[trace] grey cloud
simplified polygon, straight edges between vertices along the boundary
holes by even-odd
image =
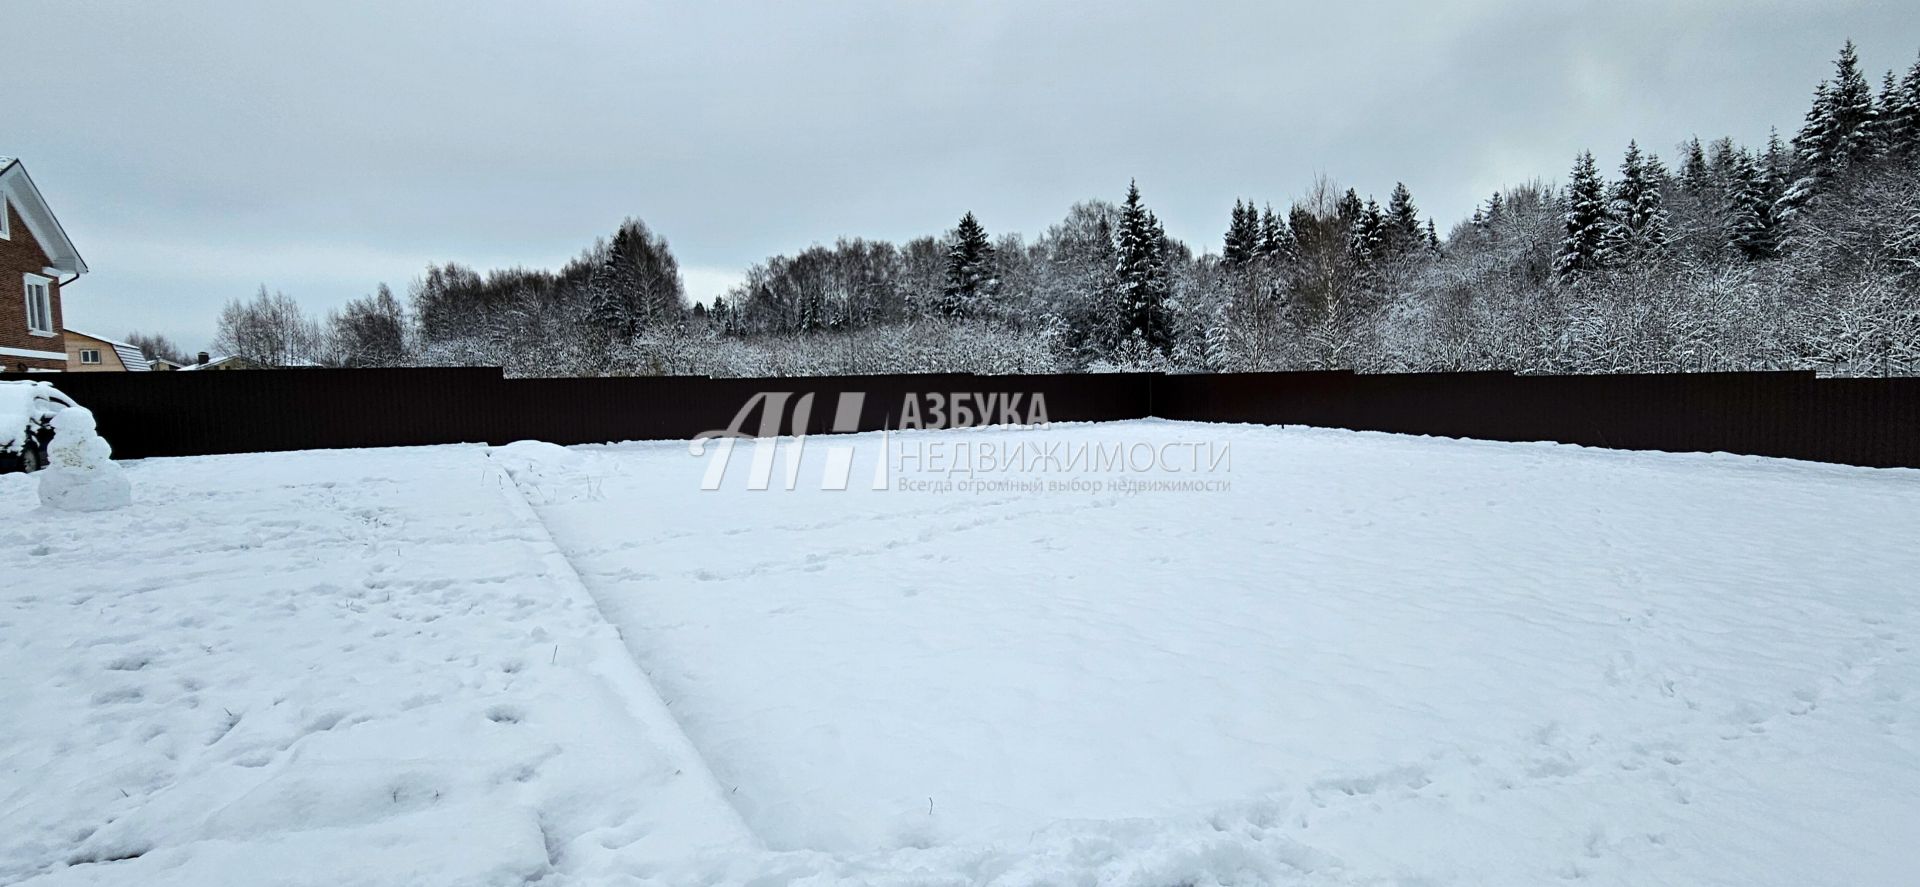
[[[1400,179],[1444,228],[1499,184],[1563,175],[1575,151],[1591,148],[1610,166],[1630,137],[1663,154],[1693,132],[1759,141],[1771,124],[1790,134],[1840,41],[1853,36],[1872,70],[1910,64],[1920,46],[1920,19],[1901,3],[1541,3],[1537,2],[1296,4],[1242,3],[520,3],[206,2],[169,4],[29,1],[6,10],[8,30],[56,35],[45,63],[21,68],[0,100],[0,150],[23,156],[96,272],[73,289],[67,308],[75,324],[115,333],[138,327],[204,342],[219,304],[264,282],[324,309],[386,281],[401,286],[429,259],[554,266],[631,214],[668,236],[697,288],[723,286],[731,273],[770,254],[845,235],[900,238],[942,230],[970,208],[994,231],[1038,232],[1080,198],[1117,198],[1134,176],[1174,235],[1213,249],[1235,196],[1285,202],[1321,172],[1381,197]]]

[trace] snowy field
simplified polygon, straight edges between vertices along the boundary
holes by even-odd
[[[1725,456],[1644,454],[1293,429],[1137,422],[809,440],[795,490],[749,490],[732,468],[721,490],[700,489],[712,463],[679,445],[455,447],[154,460],[126,464],[136,504],[91,517],[39,511],[30,477],[0,480],[0,884],[941,884],[1910,885],[1920,861],[1920,474]],[[991,475],[1010,489],[939,489],[929,465],[968,447],[1049,444],[1230,450],[1212,472],[1149,470],[1147,479],[1208,481],[1210,490],[1112,491],[1105,483],[1144,475],[1031,467]],[[841,464],[852,442],[851,489],[819,489]],[[867,488],[885,445],[890,489]],[[1076,478],[1096,489],[1044,490]]]

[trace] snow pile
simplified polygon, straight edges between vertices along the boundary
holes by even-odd
[[[75,511],[102,511],[124,507],[131,502],[131,486],[119,467],[111,461],[111,446],[97,432],[95,418],[85,407],[71,407],[60,412],[53,419],[54,437],[48,447],[48,467],[39,474],[40,501],[48,508]]]

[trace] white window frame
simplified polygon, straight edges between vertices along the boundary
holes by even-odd
[[[9,223],[10,215],[8,210],[9,202],[5,194],[0,191],[0,240],[11,240]]]
[[[102,363],[101,354],[101,349],[79,349],[79,362],[83,365],[99,365]]]
[[[23,296],[25,304],[28,332],[32,335],[50,337],[55,336],[52,299],[53,278],[33,273],[25,273],[23,277]],[[35,326],[35,301],[34,292],[38,285],[44,298],[43,312],[44,327]]]

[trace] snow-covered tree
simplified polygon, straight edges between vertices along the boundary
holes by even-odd
[[[1823,181],[1855,162],[1872,156],[1877,150],[1877,112],[1872,87],[1860,69],[1854,44],[1849,40],[1844,45],[1835,63],[1835,77],[1816,86],[1813,100],[1794,143],[1800,175],[1789,191],[1788,209],[1796,208],[1806,202]]]
[[[1564,281],[1598,270],[1605,262],[1607,241],[1612,223],[1608,210],[1604,183],[1599,175],[1591,152],[1582,152],[1573,166],[1566,201],[1567,207],[1563,217],[1563,236],[1554,264],[1555,273]]]
[[[1916,60],[1903,77],[1891,100],[1882,109],[1888,151],[1896,156],[1910,157],[1920,153],[1920,60]]]
[[[643,222],[631,218],[624,221],[607,245],[605,255],[588,280],[586,318],[589,327],[603,339],[618,341],[633,336],[638,330],[681,319],[687,306],[677,264],[665,240],[652,233]]]
[[[1395,255],[1412,254],[1427,245],[1418,214],[1409,190],[1404,183],[1397,182],[1391,194],[1385,213],[1384,223],[1385,227],[1384,238],[1388,253]]]
[[[1682,189],[1688,193],[1697,196],[1707,193],[1710,188],[1706,155],[1702,144],[1696,135],[1683,146],[1683,158],[1680,179]]]
[[[1166,303],[1170,291],[1164,251],[1164,233],[1156,217],[1143,205],[1137,183],[1130,182],[1128,194],[1122,206],[1115,232],[1115,276],[1119,299],[1119,313],[1126,338],[1162,355],[1168,352],[1172,338]]]
[[[1259,252],[1262,257],[1275,264],[1288,264],[1298,259],[1298,244],[1288,222],[1267,205],[1262,212],[1260,224],[1260,245]]]
[[[1768,186],[1764,173],[1757,168],[1749,153],[1742,151],[1737,154],[1728,178],[1726,205],[1727,244],[1741,255],[1751,259],[1767,258],[1775,254],[1778,248],[1778,234],[1772,210],[1772,201],[1768,199]]]
[[[1649,256],[1665,250],[1670,236],[1669,218],[1664,205],[1659,177],[1645,160],[1636,142],[1630,141],[1621,168],[1621,178],[1613,187],[1609,209],[1614,224],[1610,232],[1609,251],[1631,257]]]
[[[995,251],[984,228],[971,212],[967,211],[949,237],[951,244],[947,253],[946,280],[941,309],[946,317],[963,317],[983,314],[997,289],[999,280],[995,270]]]
[[[1260,222],[1257,210],[1249,203],[1236,199],[1232,212],[1230,224],[1225,235],[1222,257],[1225,264],[1232,268],[1244,267],[1261,252],[1261,239]]]
[[[1352,263],[1363,275],[1373,271],[1376,265],[1390,257],[1391,249],[1389,223],[1378,202],[1369,196],[1350,228],[1349,239],[1349,252]]]

